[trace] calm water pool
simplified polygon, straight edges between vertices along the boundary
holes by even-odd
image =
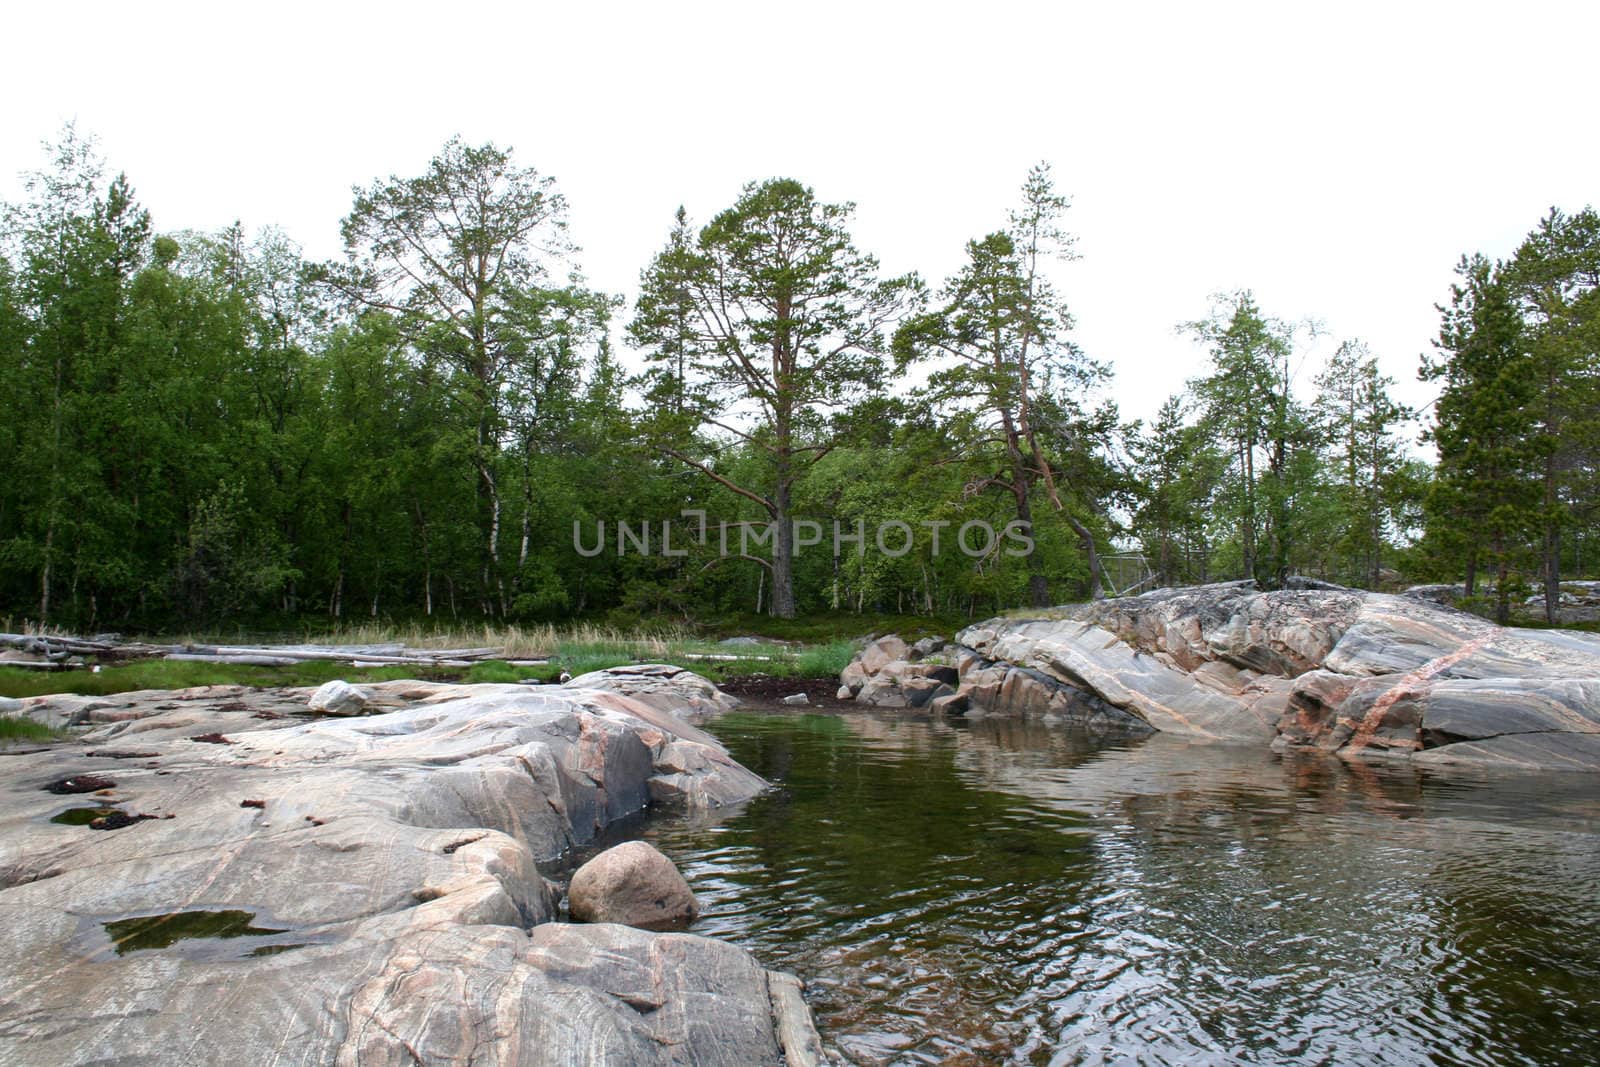
[[[850,1063],[1600,1063],[1600,783],[1581,775],[1486,777],[1423,775],[1404,767],[1352,767],[1319,758],[1286,760],[1254,749],[1187,744],[1163,737],[1101,745],[1065,728],[1000,719],[952,723],[868,713],[812,714],[758,710],[728,715],[708,725],[741,761],[779,786],[714,823],[657,822],[644,833],[684,869],[706,912],[694,929],[747,946],[769,966],[802,976],[829,1051]]]

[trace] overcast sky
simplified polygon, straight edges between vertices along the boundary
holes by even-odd
[[[96,137],[114,169],[126,170],[160,230],[279,224],[315,258],[335,255],[352,184],[419,172],[450,134],[514,146],[518,160],[553,176],[568,197],[583,269],[594,286],[633,298],[639,270],[661,245],[680,202],[701,222],[732,202],[744,182],[781,174],[806,181],[824,198],[857,202],[857,241],[894,272],[915,269],[936,284],[960,262],[964,242],[1000,226],[1030,163],[1051,161],[1083,258],[1057,272],[1088,354],[1114,364],[1125,413],[1146,418],[1205,358],[1174,326],[1206,314],[1212,292],[1248,286],[1270,315],[1322,320],[1332,338],[1365,338],[1413,403],[1430,396],[1414,379],[1461,252],[1507,255],[1552,203],[1571,211],[1600,200],[1600,144],[1594,116],[1600,4],[1056,4],[692,3],[228,4],[12,4],[0,72],[0,196],[18,198],[17,172],[43,164],[39,145],[70,119]]]

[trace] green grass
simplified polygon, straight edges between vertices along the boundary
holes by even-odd
[[[802,650],[796,658],[798,676],[803,677],[837,677],[851,661],[857,650],[857,643],[846,640],[836,640],[827,644],[814,646]]]
[[[0,718],[0,744],[15,741],[54,741],[67,735],[30,719],[6,716]]]
[[[541,666],[515,666],[501,659],[478,662],[463,671],[435,670],[402,665],[358,669],[335,661],[307,661],[283,668],[164,660],[149,660],[88,670],[46,672],[0,666],[0,696],[25,697],[57,693],[106,696],[137,690],[173,690],[212,685],[241,685],[255,687],[312,687],[334,679],[365,683],[421,677],[470,683],[514,683],[528,680],[555,681],[564,670],[572,676],[631,663],[658,662],[684,667],[716,681],[755,674],[783,677],[836,677],[854,654],[856,644],[842,640],[811,646],[765,642],[754,645],[725,646],[709,639],[679,634],[669,637],[586,630],[578,634],[555,636]]]
[[[514,683],[528,680],[555,681],[564,670],[573,676],[630,663],[663,662],[687,668],[716,681],[756,674],[778,677],[834,678],[848,663],[865,635],[895,632],[910,641],[929,634],[951,635],[965,620],[893,615],[856,615],[839,613],[789,620],[750,615],[728,616],[691,629],[674,623],[645,620],[630,628],[584,624],[565,626],[436,627],[374,623],[277,635],[272,641],[370,645],[400,643],[412,649],[498,648],[502,657],[454,671],[402,665],[358,669],[333,661],[305,661],[285,668],[157,660],[105,666],[99,671],[41,672],[0,666],[0,695],[22,697],[64,692],[101,696],[146,689],[169,690],[211,685],[242,685],[256,687],[315,686],[336,678],[358,683],[420,677],[472,683]],[[243,633],[190,636],[190,643],[262,644],[262,636]],[[755,636],[757,644],[724,645],[718,639],[727,636]],[[542,660],[538,666],[513,666],[508,660]]]
[[[255,687],[316,686],[336,678],[359,683],[418,677],[419,669],[410,667],[355,668],[328,661],[309,661],[289,667],[262,667],[163,660],[146,660],[118,666],[108,666],[97,672],[78,670],[52,672],[0,667],[0,695],[18,698],[56,693],[102,696],[147,689],[180,689],[211,685],[243,685]]]

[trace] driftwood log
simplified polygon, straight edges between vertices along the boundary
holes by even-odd
[[[116,636],[81,637],[0,633],[0,647],[13,648],[40,658],[36,662],[18,661],[7,665],[38,669],[52,669],[64,666],[67,659],[86,656],[117,660],[163,658],[177,661],[266,666],[290,666],[300,662],[321,660],[350,663],[361,666],[409,665],[461,669],[483,660],[503,657],[505,649],[497,647],[454,649],[408,649],[402,644],[346,646],[323,645],[251,646],[186,644],[180,645],[157,645],[140,642],[123,642]]]

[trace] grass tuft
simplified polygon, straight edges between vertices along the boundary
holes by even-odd
[[[855,641],[837,640],[826,644],[803,649],[796,658],[797,674],[802,677],[837,677],[852,660],[857,650]]]
[[[15,741],[52,741],[62,739],[66,735],[43,724],[26,718],[6,716],[0,718],[0,744]]]

